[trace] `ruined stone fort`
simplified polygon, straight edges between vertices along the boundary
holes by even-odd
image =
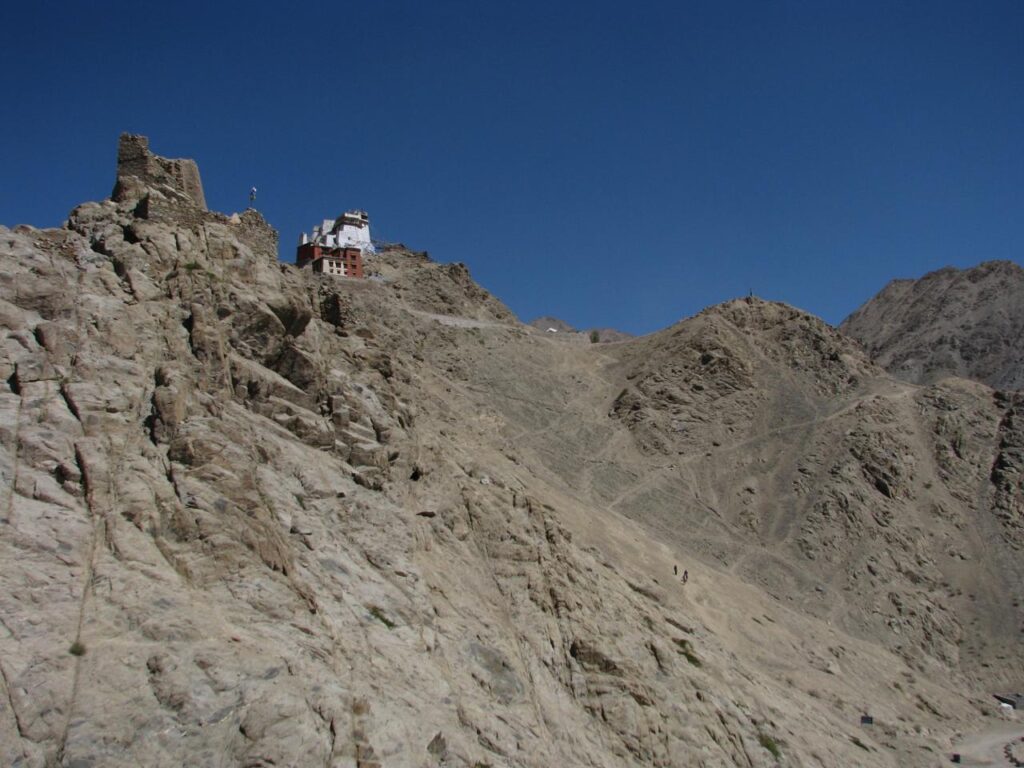
[[[111,196],[115,202],[136,202],[134,214],[139,218],[200,229],[205,223],[219,223],[231,226],[238,238],[256,254],[276,261],[278,257],[278,234],[255,209],[250,208],[241,213],[228,216],[208,210],[198,167],[195,161],[190,159],[169,159],[155,155],[150,151],[147,137],[128,133],[120,135],[118,152],[116,181]]]

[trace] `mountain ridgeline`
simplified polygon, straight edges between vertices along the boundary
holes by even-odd
[[[970,269],[960,270],[950,267],[930,273],[917,280],[895,280],[843,322],[839,329],[861,342],[876,360],[894,375],[916,383],[929,383],[948,376],[957,376],[979,380],[996,389],[1024,390],[1024,269],[1010,261],[990,261]]]
[[[0,762],[21,766],[572,766],[931,766],[941,763],[956,734],[985,728],[998,714],[991,691],[1022,686],[1024,398],[964,378],[912,382],[890,375],[847,336],[791,306],[749,298],[718,305],[652,335],[606,344],[566,343],[565,335],[523,325],[458,264],[441,264],[397,246],[365,259],[370,280],[324,277],[277,262],[277,235],[255,210],[229,216],[207,211],[195,164],[156,157],[140,137],[124,138],[113,199],[78,206],[61,229],[0,228],[0,373],[8,384],[0,394],[0,618]]]

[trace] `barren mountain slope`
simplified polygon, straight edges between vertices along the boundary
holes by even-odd
[[[1010,261],[991,261],[967,270],[947,268],[926,275],[918,280],[895,280],[843,322],[841,330],[864,344],[874,360],[898,377],[918,383],[930,383],[950,375],[976,379],[998,389],[1015,390],[1024,389],[1024,269]]]
[[[0,761],[11,765],[640,766],[934,766],[956,732],[982,727],[989,683],[1019,671],[1019,588],[1021,403],[962,382],[926,390],[893,381],[815,319],[779,304],[732,302],[643,340],[611,345],[570,345],[521,326],[458,265],[440,265],[401,249],[382,253],[370,265],[379,280],[327,280],[276,262],[276,236],[254,211],[230,218],[206,212],[181,166],[143,154],[122,166],[113,201],[79,207],[63,230],[0,229],[0,368],[9,390],[0,394],[0,467],[5,481],[0,539]],[[684,587],[672,566],[691,571]]]
[[[1020,634],[1024,619],[1018,599],[1024,573],[1019,553],[1024,543],[1020,401],[961,380],[925,389],[893,380],[870,363],[854,344],[820,321],[790,307],[750,299],[717,306],[658,334],[605,349],[559,347],[550,359],[539,348],[479,350],[465,370],[468,386],[501,412],[510,446],[535,475],[553,474],[589,506],[620,512],[677,550],[734,573],[782,601],[918,663],[933,663],[959,671],[978,684],[1019,684]]]

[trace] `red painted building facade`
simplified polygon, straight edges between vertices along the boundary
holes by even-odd
[[[361,210],[349,210],[335,219],[326,219],[314,228],[311,235],[301,234],[296,254],[296,265],[300,268],[309,267],[314,273],[327,275],[360,278],[364,277],[363,257],[367,253],[374,253],[374,248],[370,235],[368,214]]]
[[[312,242],[300,245],[297,250],[296,263],[299,268],[310,266],[314,273],[360,278],[364,277],[362,255],[361,249],[356,247],[326,247]]]

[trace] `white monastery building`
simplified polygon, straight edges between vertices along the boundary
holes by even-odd
[[[301,268],[308,266],[316,273],[363,278],[363,254],[375,252],[370,235],[368,214],[361,210],[350,210],[333,220],[326,219],[309,234],[302,233],[296,255],[296,264]]]

